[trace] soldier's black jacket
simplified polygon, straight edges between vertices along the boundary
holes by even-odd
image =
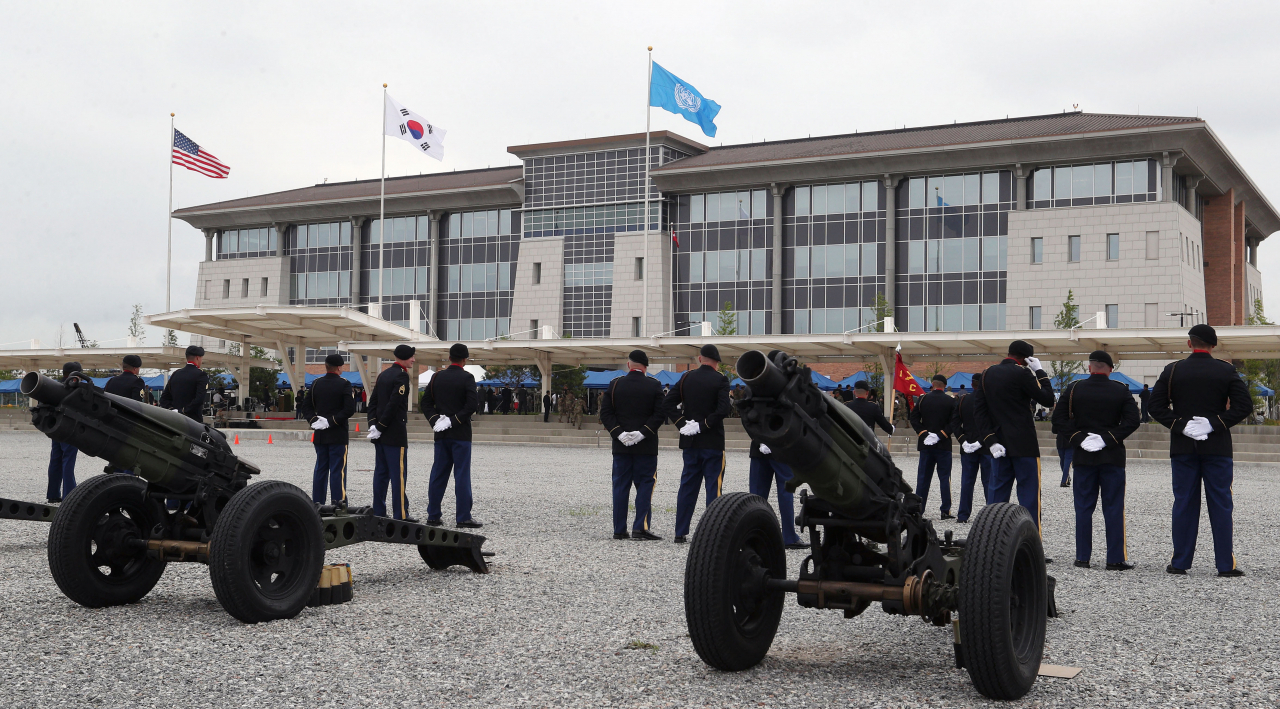
[[[368,398],[368,423],[371,429],[376,426],[381,435],[372,442],[378,445],[397,447],[407,447],[407,435],[406,426],[410,379],[407,370],[398,364],[394,364],[382,371],[377,378],[372,395]]]
[[[920,397],[909,416],[912,427],[917,433],[917,451],[934,450],[951,452],[952,447],[952,436],[951,425],[956,405],[955,400],[942,390],[933,390]],[[925,446],[924,441],[930,432],[937,434],[940,440],[932,446]]]
[[[355,391],[350,382],[337,373],[327,373],[322,377],[316,379],[299,402],[299,411],[310,424],[321,418],[327,419],[329,425],[326,429],[314,431],[314,443],[321,445],[345,445],[349,443],[348,424],[349,419],[356,411]]]
[[[1034,401],[1048,408],[1054,404],[1052,385],[1048,376],[1041,370],[1034,373],[1011,358],[1006,358],[1000,364],[989,367],[983,374],[980,384],[975,390],[976,433],[987,446],[998,443],[1004,446],[1008,457],[1039,457],[1039,448],[1032,407]]]
[[[657,455],[659,442],[657,432],[665,420],[662,387],[658,380],[648,376],[642,371],[634,370],[613,380],[601,398],[600,407],[600,420],[613,439],[612,454]],[[617,437],[627,431],[637,431],[644,434],[644,439],[631,446],[624,445]]]
[[[955,399],[955,406],[951,424],[952,436],[957,443],[982,443],[976,420],[976,406],[975,397],[971,394],[962,394]],[[977,454],[989,454],[988,446],[984,445],[973,453]]]
[[[707,449],[725,451],[725,439],[723,421],[730,412],[730,389],[729,380],[715,368],[708,365],[703,365],[696,369],[685,373],[664,399],[665,414],[678,430],[690,421],[698,421],[701,431],[693,436],[680,435],[680,449]],[[683,410],[676,408],[683,403]]]
[[[152,397],[143,379],[134,373],[125,371],[118,375],[111,377],[103,387],[104,392],[147,404],[152,403]]]
[[[1053,428],[1065,437],[1067,445],[1074,449],[1073,465],[1112,465],[1124,467],[1126,460],[1124,440],[1140,426],[1140,414],[1127,386],[1102,374],[1092,374],[1087,378],[1070,383],[1062,392],[1052,414]],[[1105,446],[1101,451],[1091,452],[1079,447],[1089,434],[1097,434],[1104,440]]]
[[[451,422],[451,427],[442,432],[436,432],[434,436],[435,440],[472,441],[472,428],[471,419],[478,406],[478,398],[474,376],[459,365],[451,365],[434,373],[422,397],[421,410],[433,427],[440,416],[447,416]]]
[[[1151,391],[1148,409],[1150,416],[1171,430],[1170,455],[1194,454],[1231,456],[1233,452],[1229,428],[1246,419],[1252,411],[1252,401],[1246,384],[1230,363],[1214,358],[1209,352],[1197,351],[1184,360],[1173,362],[1166,366]],[[1206,441],[1196,441],[1181,433],[1187,422],[1194,416],[1202,416],[1209,421],[1213,428]]]
[[[872,431],[878,425],[887,433],[892,433],[893,426],[884,416],[881,406],[865,398],[856,397],[844,404],[861,418]]]
[[[194,364],[188,363],[185,367],[172,374],[161,395],[160,406],[167,409],[175,409],[198,422],[202,422],[202,411],[209,379],[208,375]]]

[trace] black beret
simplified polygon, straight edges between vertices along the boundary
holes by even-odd
[[[1100,350],[1092,352],[1089,356],[1089,361],[1103,363],[1110,367],[1114,367],[1113,359],[1107,352]]]
[[[1197,339],[1211,346],[1217,346],[1217,338],[1215,329],[1207,324],[1202,323],[1191,327],[1188,334],[1192,338]]]
[[[463,343],[454,343],[449,350],[449,356],[451,360],[465,359],[469,357],[469,348]]]
[[[136,355],[131,354],[125,356],[122,362],[124,366],[129,367],[140,368],[142,364],[142,361],[140,357]]]
[[[1009,354],[1024,358],[1034,356],[1034,347],[1026,342],[1018,339],[1010,344],[1008,350]]]
[[[325,361],[325,365],[329,367],[340,367],[344,365],[345,361],[342,355],[337,353],[333,353],[326,356]]]
[[[407,360],[413,357],[416,352],[416,348],[406,344],[399,344],[394,350],[394,355],[397,360]]]
[[[630,352],[627,359],[631,362],[645,366],[649,366],[649,361],[647,355],[643,350],[635,349]]]
[[[863,380],[859,380],[853,384],[853,388],[858,390],[869,391],[870,387],[867,381]]]
[[[82,371],[82,365],[78,362],[72,361],[64,364],[62,370],[64,378],[74,372]]]
[[[940,374],[936,374],[930,379],[935,382],[940,382],[945,385],[947,382],[947,378]]]
[[[971,382],[975,390],[981,382],[982,374],[980,373],[975,373],[972,377]]]
[[[717,346],[710,344],[706,344],[701,347],[700,352],[701,356],[718,362],[722,361]]]
[[[189,358],[192,357],[202,357],[206,354],[204,348],[196,345],[189,345],[185,351],[185,356]]]

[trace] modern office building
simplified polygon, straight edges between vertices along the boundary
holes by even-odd
[[[1071,290],[1082,320],[1117,328],[1245,324],[1262,286],[1256,259],[1258,243],[1280,228],[1280,216],[1202,118],[1070,113],[709,148],[664,130],[651,134],[648,185],[645,180],[644,133],[512,147],[522,166],[387,179],[385,225],[379,223],[379,181],[327,184],[178,210],[174,215],[205,231],[206,252],[197,284],[196,307],[279,304],[352,306],[445,339],[644,336],[695,331],[725,308],[736,313],[737,334],[849,332],[873,326],[886,312],[901,331],[1050,329]]]

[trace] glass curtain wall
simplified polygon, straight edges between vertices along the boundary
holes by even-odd
[[[426,319],[422,314],[426,300],[429,296],[430,227],[428,215],[387,218],[384,226],[375,218],[365,225],[362,243],[362,302],[368,306],[368,312],[405,327],[411,327],[415,319],[421,332],[427,332]],[[414,307],[418,310],[415,318]]]
[[[351,305],[350,291],[352,259],[351,221],[338,222],[296,225],[289,228],[286,246],[290,263],[289,304],[313,306]]]
[[[738,334],[767,334],[772,295],[771,279],[773,251],[771,219],[773,211],[769,190],[761,189],[676,196],[673,202],[678,245],[673,241],[674,254],[672,279],[675,295],[675,334],[696,334],[697,323],[709,320],[716,329],[721,326],[719,312],[727,306],[733,313],[732,325]]]
[[[264,227],[252,229],[224,230],[217,236],[216,260],[271,256],[277,255],[277,233],[275,227]]]
[[[515,264],[518,258],[520,226],[520,213],[509,209],[451,213],[441,222],[442,242],[438,276],[440,280],[437,331],[441,338],[455,340],[476,340],[503,336],[510,333],[510,318],[514,287]]]
[[[1035,170],[1031,176],[1028,188],[1030,195],[1029,206],[1033,209],[1117,204],[1158,201],[1161,197],[1160,165],[1154,159],[1045,167]]]

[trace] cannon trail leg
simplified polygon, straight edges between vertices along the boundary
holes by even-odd
[[[144,497],[145,482],[131,476],[107,475],[92,478],[79,485],[67,496],[52,523],[47,549],[51,575],[67,598],[83,606],[94,608],[134,603],[144,597],[157,583],[165,568],[165,561],[148,557],[145,540],[152,527],[164,518],[158,504]]]
[[[1041,663],[1045,637],[1049,591],[1042,544],[1034,521],[1023,506],[1002,503],[985,506],[973,521],[971,535],[967,538],[959,586],[959,610],[964,663],[977,690],[986,697],[1003,700],[1018,699],[1030,690]]]
[[[217,597],[227,612],[243,622],[252,623],[295,617],[306,605],[313,589],[317,587],[324,560],[325,543],[322,536],[320,518],[311,500],[295,486],[277,480],[250,485],[234,495],[220,515],[210,540],[209,555],[210,577]]]
[[[694,648],[703,661],[717,669],[735,671],[747,669],[759,663],[768,651],[779,625],[785,594],[768,586],[769,579],[786,579],[785,554],[779,523],[771,507],[759,496],[743,493],[733,493],[719,497],[710,505],[700,522],[689,551],[685,575],[685,607],[687,623]]]

